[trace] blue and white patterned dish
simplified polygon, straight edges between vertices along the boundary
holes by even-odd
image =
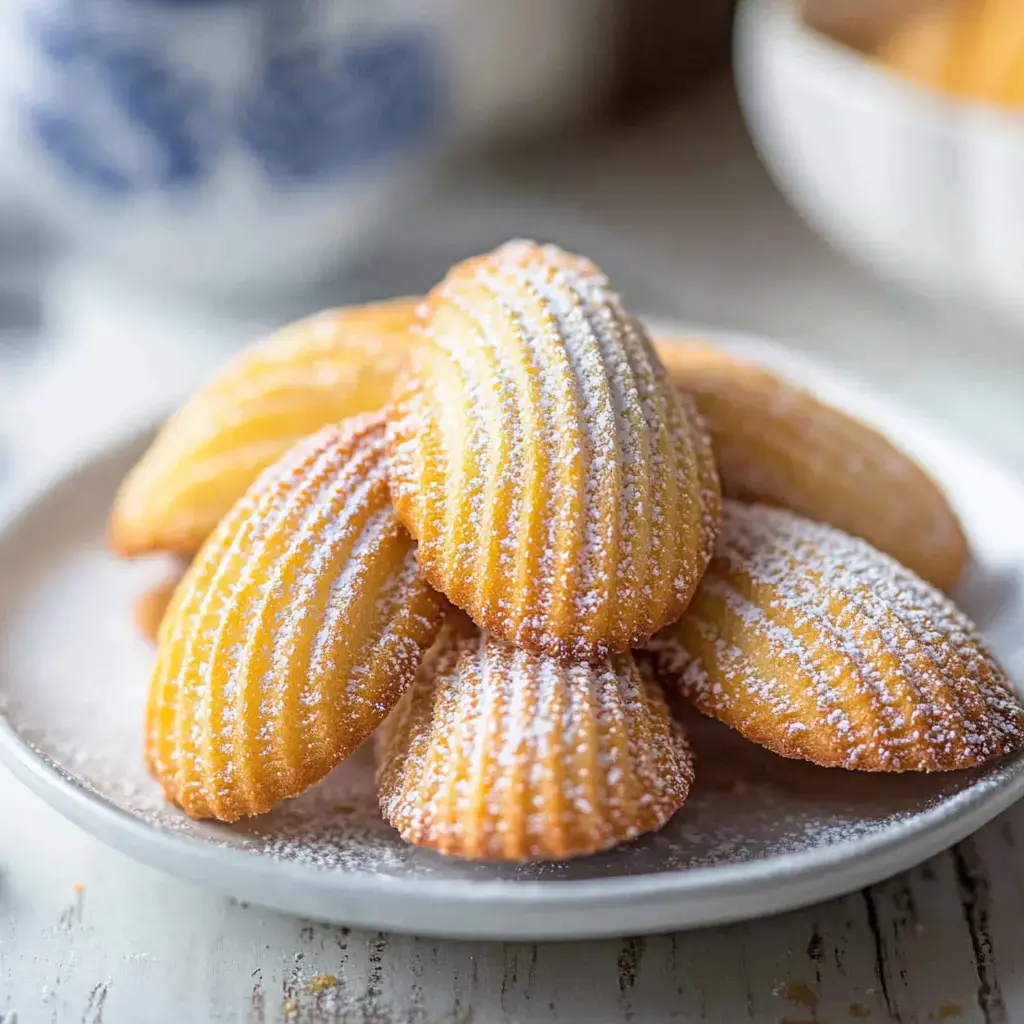
[[[88,253],[161,282],[252,292],[287,288],[324,275],[364,245],[384,217],[394,221],[438,161],[458,143],[562,122],[599,97],[611,67],[603,41],[612,0],[518,0],[512,5],[469,0],[6,0],[0,6],[0,180],[7,164],[29,204]]]
[[[356,3],[327,0],[8,0],[4,17],[9,53],[6,89],[20,175],[46,216],[93,250],[164,277],[217,286],[281,284],[313,276],[361,241],[377,216],[422,175],[445,130],[450,91],[443,44],[448,5],[442,0],[415,4],[398,0]]]

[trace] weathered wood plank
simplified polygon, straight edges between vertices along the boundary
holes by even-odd
[[[943,1018],[943,1013],[965,1021],[982,1020],[974,1000],[976,981],[970,936],[963,917],[952,856],[947,853],[912,871],[875,887],[862,895],[873,921],[877,972],[886,1007],[895,1022]]]
[[[956,861],[957,883],[965,920],[970,927],[977,969],[977,1001],[992,1022],[1024,1020],[1024,949],[1021,942],[1021,923],[1024,918],[1024,806],[1019,804],[959,847]]]

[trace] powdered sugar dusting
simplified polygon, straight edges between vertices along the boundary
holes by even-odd
[[[269,469],[219,527],[181,585],[182,599],[169,615],[154,679],[156,711],[150,717],[150,748],[155,768],[171,796],[194,816],[228,820],[269,810],[278,800],[301,792],[328,772],[370,734],[396,702],[440,624],[441,599],[419,578],[413,543],[394,517],[385,480],[383,418],[374,416],[323,429]]]
[[[887,771],[948,769],[975,765],[1017,749],[1024,740],[1024,710],[972,622],[943,594],[863,541],[781,510],[727,501],[722,540],[688,616],[651,641],[661,667],[699,707],[780,752],[825,763]]]
[[[424,336],[409,387],[403,389],[389,434],[392,491],[400,518],[420,541],[420,562],[428,579],[488,630],[516,643],[565,656],[596,656],[640,642],[685,607],[709,555],[719,517],[718,486],[707,440],[689,404],[674,390],[637,321],[627,314],[605,275],[592,262],[553,247],[517,240],[455,267],[431,294],[424,318]]]
[[[657,683],[641,674],[629,653],[594,664],[560,662],[545,655],[530,654],[455,620],[443,633],[412,688],[387,724],[381,743],[381,805],[387,818],[413,843],[468,858],[521,860],[581,855],[611,846],[658,827],[682,805],[693,777],[688,743],[670,717]]]

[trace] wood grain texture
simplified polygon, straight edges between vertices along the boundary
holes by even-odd
[[[229,901],[141,866],[106,849],[58,817],[5,774],[0,774],[0,821],[18,821],[19,828],[0,830],[0,1024],[172,1024],[213,1021],[235,1024],[373,1024],[589,1021],[742,1021],[758,1024],[877,1021],[994,1024],[1024,1019],[1024,953],[1018,924],[1024,915],[1024,879],[1019,848],[1024,839],[1024,806],[1014,809],[957,848],[883,884],[816,907],[768,919],[701,931],[623,940],[553,944],[448,942],[357,931],[309,922]]]

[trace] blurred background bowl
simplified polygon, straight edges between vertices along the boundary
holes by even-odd
[[[736,75],[743,108],[757,146],[777,184],[808,221],[840,250],[886,277],[934,293],[977,301],[1024,319],[1024,113],[954,97],[919,86],[889,70],[869,54],[901,18],[919,9],[930,0],[742,0],[737,15],[735,42]]]
[[[319,280],[348,260],[413,198],[441,160],[464,148],[559,126],[599,101],[612,73],[606,45],[610,0],[521,0],[507,4],[459,0],[377,0],[372,4],[311,0],[264,3],[229,0],[7,0],[0,8],[0,174],[57,232],[121,274],[145,276],[164,285],[233,293],[286,292]]]

